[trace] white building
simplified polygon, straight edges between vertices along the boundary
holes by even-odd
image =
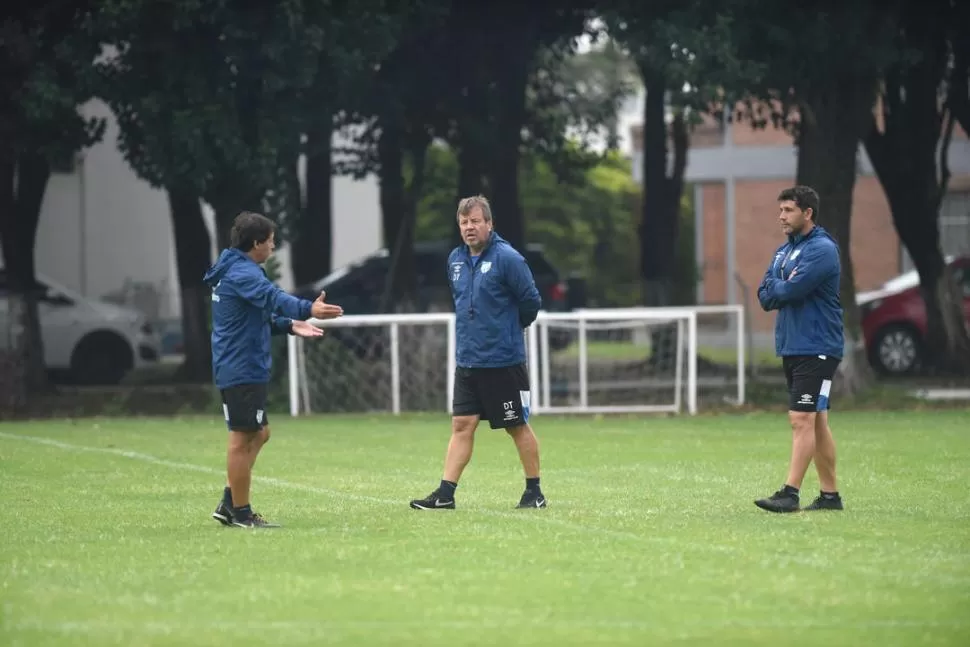
[[[167,196],[136,176],[123,157],[117,145],[118,126],[108,106],[99,100],[93,100],[81,108],[83,115],[105,117],[108,126],[102,141],[83,152],[73,172],[56,174],[51,177],[43,200],[35,253],[37,272],[87,296],[99,298],[129,290],[139,284],[151,286],[159,294],[158,313],[165,318],[177,318],[180,312],[173,232]],[[333,180],[333,265],[338,267],[379,249],[382,241],[377,179],[373,176],[360,181],[336,176]],[[284,247],[278,255],[283,271],[282,286],[292,287],[288,250]],[[207,207],[205,217],[211,236],[214,232],[214,217]]]

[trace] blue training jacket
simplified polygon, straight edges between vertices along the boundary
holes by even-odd
[[[212,358],[214,381],[217,388],[222,389],[241,384],[260,384],[269,382],[272,362],[270,340],[272,334],[288,334],[293,319],[304,320],[310,317],[312,302],[291,296],[272,283],[267,277],[262,267],[241,250],[225,249],[204,277],[204,281],[212,290]]]
[[[526,357],[523,329],[534,321],[541,307],[541,298],[530,269],[523,256],[493,230],[486,245],[477,259],[473,258],[467,245],[461,245],[452,251],[448,260],[448,272],[456,314],[456,364],[463,368],[479,368],[512,366],[525,363]]]
[[[807,235],[788,236],[788,241],[777,250],[758,290],[759,302],[765,311],[778,310],[775,328],[776,353],[779,357],[817,355],[842,358],[844,350],[843,312],[840,302],[840,262],[838,244],[822,227],[816,225]]]

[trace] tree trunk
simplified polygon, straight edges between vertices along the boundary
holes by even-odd
[[[522,250],[526,242],[526,229],[519,194],[519,174],[523,126],[526,120],[526,91],[532,63],[539,45],[537,28],[533,11],[523,11],[517,19],[508,23],[514,27],[507,31],[503,46],[496,51],[495,68],[492,75],[496,82],[499,99],[497,109],[494,139],[494,156],[490,161],[489,183],[492,194],[493,213],[497,219],[496,228],[513,247]]]
[[[241,211],[248,211],[263,212],[263,200],[266,195],[266,190],[264,186],[259,186],[253,178],[228,170],[224,175],[216,177],[204,198],[211,206],[215,214],[216,239],[220,250],[230,247],[230,234],[232,225],[235,218]]]
[[[308,150],[306,162],[306,206],[300,211],[292,248],[292,263],[295,285],[301,286],[315,281],[327,275],[332,269],[332,117],[330,111],[324,111],[308,135]]]
[[[481,151],[477,151],[466,139],[466,143],[459,149],[457,159],[459,169],[458,186],[458,194],[456,198],[456,205],[463,198],[480,194],[484,192],[483,167],[481,159],[482,155]]]
[[[457,160],[458,164],[458,194],[455,200],[456,211],[460,199],[486,193],[485,170],[487,163],[486,155],[491,152],[491,147],[484,144],[488,139],[490,126],[486,109],[487,93],[479,79],[480,74],[473,61],[463,73],[467,83],[467,93],[461,105],[462,113],[458,120]],[[451,231],[451,241],[456,245],[461,243],[461,237],[455,219]]]
[[[864,140],[865,147],[889,202],[894,225],[920,276],[921,292],[926,308],[928,330],[924,349],[927,365],[944,372],[967,372],[970,368],[970,339],[962,306],[962,291],[946,270],[940,239],[938,221],[942,198],[945,194],[949,176],[946,159],[953,122],[951,117],[945,128],[939,100],[939,88],[945,77],[948,57],[945,38],[946,17],[941,11],[928,11],[921,5],[911,5],[904,32],[907,44],[923,53],[917,63],[899,65],[887,74],[881,107],[883,130],[879,130],[874,120]],[[937,165],[938,143],[940,151],[939,169]]]
[[[872,372],[868,363],[861,331],[860,313],[856,303],[850,232],[853,193],[856,175],[858,144],[871,114],[875,91],[875,80],[836,79],[821,87],[803,90],[799,95],[806,98],[800,103],[801,119],[798,141],[797,184],[814,187],[820,197],[820,208],[815,220],[830,232],[839,244],[841,267],[840,301],[844,312],[845,352],[834,387],[843,395],[852,395],[866,388],[872,382]]]
[[[965,132],[970,133],[970,3],[962,2],[955,2],[952,7],[954,12],[948,21],[950,29],[950,41],[953,53],[953,65],[951,69],[950,87],[947,99],[947,107]]]
[[[209,321],[210,290],[203,282],[203,277],[211,262],[211,239],[204,222],[200,201],[195,192],[170,186],[168,192],[176,249],[176,261],[181,299],[181,316],[185,359],[179,370],[179,379],[196,383],[211,379],[211,345]]]
[[[378,151],[380,162],[380,198],[384,231],[384,243],[390,255],[389,266],[381,302],[381,312],[414,309],[417,295],[416,274],[414,255],[414,235],[418,202],[422,194],[425,174],[425,158],[431,142],[430,134],[420,126],[414,132],[407,132],[403,121],[394,114],[386,114],[382,122]],[[412,168],[411,180],[408,186],[405,181],[405,153],[410,157]]]
[[[232,225],[235,218],[242,210],[237,201],[229,197],[225,197],[210,203],[214,212],[214,224],[216,232],[217,247],[221,250],[230,247],[230,238]]]
[[[417,221],[418,205],[424,193],[427,153],[432,141],[430,134],[426,131],[422,130],[410,137],[409,148],[409,155],[412,167],[412,174],[406,195],[404,226],[399,234],[400,257],[395,269],[401,280],[400,289],[408,303],[417,304],[418,300],[417,270],[414,249],[414,241]]]
[[[404,216],[405,204],[404,153],[404,139],[403,124],[395,116],[387,115],[382,120],[380,126],[381,131],[377,147],[379,166],[379,199],[381,211],[384,246],[390,251],[393,250],[398,239]]]
[[[1,180],[4,186],[0,208],[4,209],[4,217],[0,218],[0,237],[11,294],[18,296],[17,303],[11,302],[10,320],[22,322],[22,338],[19,343],[24,363],[24,379],[27,396],[48,392],[51,388],[44,359],[44,349],[38,307],[38,297],[34,253],[41,206],[51,172],[49,162],[40,155],[23,153],[17,159],[15,164],[8,160],[0,165]],[[18,178],[14,188],[14,172]]]
[[[644,111],[643,140],[643,175],[644,179],[641,224],[639,228],[641,276],[643,283],[643,301],[647,307],[663,307],[672,305],[679,218],[680,199],[683,189],[683,177],[686,166],[688,142],[687,128],[682,114],[677,113],[669,130],[675,146],[672,173],[668,176],[668,129],[665,118],[666,105],[665,98],[666,80],[663,74],[645,65],[640,65],[641,73],[647,90]],[[675,354],[675,327],[661,327],[652,335],[651,362],[654,366],[670,368],[674,366]]]

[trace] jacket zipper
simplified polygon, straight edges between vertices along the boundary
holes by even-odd
[[[484,256],[488,248],[488,244],[486,246],[479,255],[477,264],[473,264],[469,253],[466,263],[469,266],[471,274],[471,291],[469,295],[469,315],[470,319],[475,319],[474,298],[476,289],[475,280],[475,268],[483,262]]]
[[[475,288],[476,290],[475,281],[475,264],[472,263],[470,255],[467,263],[471,276],[471,281],[469,297],[469,315],[470,319],[474,319],[475,315],[474,304]],[[479,257],[479,264],[481,261],[481,257]]]
[[[792,244],[792,246],[788,253],[783,260],[780,266],[780,277],[782,280],[786,280],[784,276],[784,271],[788,261],[791,260],[792,256],[799,245],[804,244],[808,239],[811,234],[805,236],[802,240],[797,243]]]

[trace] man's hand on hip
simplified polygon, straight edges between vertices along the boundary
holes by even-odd
[[[313,302],[311,310],[311,316],[317,319],[331,319],[340,317],[343,313],[342,309],[339,305],[326,304],[325,299],[326,295],[325,291],[321,291],[320,296]]]

